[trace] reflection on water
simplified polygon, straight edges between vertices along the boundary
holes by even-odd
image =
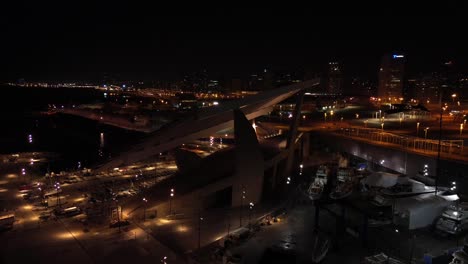
[[[101,132],[100,135],[100,148],[103,148],[104,146],[104,133]]]
[[[46,164],[34,163],[34,169],[55,171],[89,167],[102,162],[124,150],[145,134],[129,131],[101,124],[97,122],[83,118],[58,113],[48,114],[48,105],[53,105],[68,107],[85,103],[93,104],[102,102],[102,92],[91,89],[48,89],[0,86],[5,92],[5,96],[0,98],[0,123],[5,124],[0,131],[0,148],[3,153],[38,152],[52,152],[58,154],[58,158]]]

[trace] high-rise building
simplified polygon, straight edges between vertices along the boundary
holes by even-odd
[[[350,85],[349,83],[350,93],[352,95],[362,96],[366,96],[370,97],[375,96],[375,84],[367,80],[364,80],[357,77],[352,77]]]
[[[380,68],[379,73],[378,95],[384,102],[400,102],[400,100],[403,96],[404,70],[405,56],[397,54],[389,55],[391,54],[387,54],[383,56]]]
[[[342,76],[340,67],[338,62],[329,62],[328,66],[328,83],[327,92],[331,94],[342,94]]]
[[[414,77],[415,78],[408,79],[407,83],[408,93],[409,98],[418,100],[422,103],[438,102],[440,94],[441,88],[441,80],[440,73],[436,72],[432,72],[424,74],[420,74]]]
[[[250,90],[257,91],[261,91],[271,89],[273,88],[274,76],[272,71],[265,68],[261,73],[255,74],[251,74],[248,81],[248,89]]]

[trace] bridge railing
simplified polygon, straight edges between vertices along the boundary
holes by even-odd
[[[380,144],[389,144],[407,149],[429,153],[437,152],[439,147],[439,142],[438,140],[402,135],[384,131],[380,129],[373,128],[351,127],[347,127],[345,128],[341,128],[335,131],[335,132],[346,136],[355,137]],[[456,155],[466,157],[468,157],[468,153],[464,148],[464,140],[441,140],[440,145],[441,153],[448,155]]]

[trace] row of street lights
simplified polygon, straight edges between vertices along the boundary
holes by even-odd
[[[419,137],[419,132],[420,122],[417,122],[417,124],[416,128],[417,132],[416,136]],[[425,127],[427,128],[424,128],[425,135],[425,139],[427,139],[427,133],[429,129],[429,127]]]
[[[175,192],[174,188],[172,188],[170,189],[169,206],[169,215],[172,215],[172,200],[175,194]],[[142,200],[144,203],[144,222],[146,219],[146,212],[148,200],[144,196]]]

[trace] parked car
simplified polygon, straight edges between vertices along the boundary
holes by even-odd
[[[44,220],[46,220],[50,218],[51,217],[51,213],[49,212],[44,212],[40,214],[39,219]]]

